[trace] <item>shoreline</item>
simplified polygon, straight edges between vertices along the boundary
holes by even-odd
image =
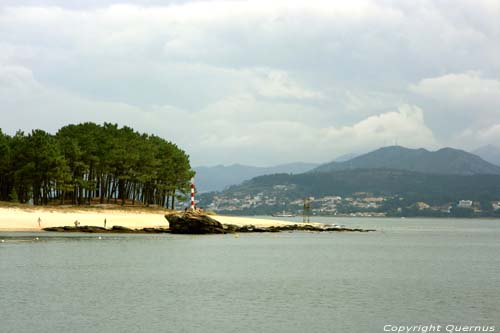
[[[73,227],[76,220],[80,223],[80,227],[87,226],[104,227],[104,222],[106,219],[106,229],[111,229],[116,226],[132,229],[157,228],[168,228],[169,224],[164,215],[173,211],[164,209],[146,208],[137,207],[137,209],[129,208],[122,209],[116,207],[110,208],[86,207],[82,209],[79,207],[38,207],[0,206],[0,232],[47,232],[41,229],[46,228],[66,226]],[[231,224],[239,226],[249,225],[253,225],[257,227],[280,227],[294,224],[297,222],[280,220],[216,215],[209,215],[224,224]],[[309,223],[312,225],[324,225],[320,223]],[[40,219],[40,227],[38,224],[38,219]]]

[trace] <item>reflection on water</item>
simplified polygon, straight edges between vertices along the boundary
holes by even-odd
[[[100,234],[0,233],[0,298],[1,332],[114,332],[163,331],[180,332],[383,332],[383,325],[390,324],[415,325],[424,323],[475,325],[497,325],[500,306],[500,220],[372,219],[350,219],[314,218],[312,221],[378,229],[375,233],[305,233],[254,234],[191,236],[160,234],[156,235]]]

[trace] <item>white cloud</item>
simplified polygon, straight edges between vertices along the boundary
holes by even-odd
[[[367,149],[394,143],[415,147],[436,145],[432,132],[426,127],[421,110],[413,106],[402,106],[397,110],[369,117],[350,126],[334,127],[308,119],[314,112],[320,116],[321,112],[313,107],[302,107],[292,104],[260,101],[252,95],[241,95],[226,98],[198,112],[190,112],[167,105],[141,108],[125,104],[110,103],[92,100],[40,84],[26,68],[1,67],[0,72],[0,103],[4,106],[3,110],[16,109],[15,113],[2,114],[4,123],[19,123],[19,127],[2,128],[11,134],[18,129],[29,130],[33,128],[43,128],[52,132],[66,124],[79,121],[116,122],[122,125],[128,125],[138,130],[157,134],[176,141],[191,154],[194,164],[207,163],[233,163],[236,155],[238,162],[256,164],[271,164],[295,160],[327,161],[347,152]],[[14,121],[19,118],[23,119],[22,123]],[[36,116],[30,116],[36,108]]]
[[[460,142],[456,138],[468,130],[476,141],[497,139],[493,126],[499,111],[500,43],[500,8],[497,1],[438,1],[398,2],[379,0],[340,1],[320,0],[169,1],[141,1],[152,5],[115,4],[128,1],[103,0],[72,5],[62,0],[49,0],[57,6],[45,6],[44,1],[8,0],[9,6],[0,6],[0,108],[3,130],[39,127],[52,130],[70,122],[89,121],[112,121],[166,137],[186,148],[196,164],[242,162],[261,165],[301,160],[325,161],[341,154],[396,143],[409,146],[436,146],[443,142]]]
[[[406,105],[402,105],[395,111],[388,112],[377,115],[371,116],[351,126],[346,126],[338,128],[329,128],[323,129],[322,135],[324,144],[331,142],[343,148],[343,152],[348,152],[352,147],[367,148],[367,147],[374,148],[388,145],[397,144],[409,147],[433,147],[437,146],[437,142],[432,132],[426,125],[424,121],[423,111],[416,106]]]
[[[498,122],[482,128],[474,129],[469,128],[463,131],[456,136],[453,140],[454,143],[469,150],[473,150],[479,147],[485,146],[491,144],[497,145],[500,141],[500,122]]]
[[[59,128],[70,123],[75,123],[88,121],[103,122],[116,122],[134,127],[151,128],[156,122],[148,123],[147,115],[136,107],[122,103],[110,103],[85,98],[63,90],[46,86],[37,81],[29,69],[17,66],[0,66],[0,114],[2,118],[2,131],[12,134],[19,129],[28,130],[39,128],[49,131],[54,132]]]
[[[279,119],[272,117],[264,121],[246,121],[245,117],[238,117],[242,122],[225,121],[220,116],[211,117],[217,113],[217,109],[210,110],[194,123],[195,130],[206,134],[199,145],[199,150],[213,151],[222,150],[212,162],[222,161],[228,163],[234,154],[240,155],[240,161],[244,163],[251,163],[256,160],[264,160],[270,163],[278,163],[284,160],[300,160],[327,161],[331,160],[335,157],[350,152],[371,149],[396,143],[409,147],[437,147],[438,144],[432,132],[425,124],[422,110],[417,107],[403,104],[398,110],[392,111],[369,117],[352,125],[335,127],[324,124],[320,126],[314,125],[292,118]]]
[[[414,93],[421,97],[427,108],[432,110],[433,116],[438,119],[441,127],[455,129],[455,134],[450,137],[456,136],[456,133],[468,133],[469,141],[471,140],[470,133],[477,133],[478,136],[482,129],[487,127],[496,122],[500,119],[500,79],[484,77],[480,72],[474,71],[468,71],[461,73],[454,73],[436,77],[423,79],[418,84],[411,86],[410,90]],[[450,139],[450,144],[462,144],[461,140],[454,141]],[[481,141],[478,137],[477,140]]]
[[[469,71],[462,73],[454,73],[432,78],[428,78],[421,80],[418,84],[410,86],[412,91],[425,97],[433,99],[437,101],[442,102],[454,107],[467,107],[476,106],[482,104],[490,108],[499,108],[496,112],[500,112],[500,80],[489,78],[483,78],[479,72],[475,71]]]
[[[322,94],[319,92],[310,90],[302,86],[290,78],[288,74],[284,71],[259,69],[257,69],[252,72],[254,72],[253,85],[258,94],[265,97],[289,98],[304,99],[317,99],[322,98]]]

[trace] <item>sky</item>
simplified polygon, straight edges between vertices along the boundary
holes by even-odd
[[[98,123],[109,122],[130,126],[138,131],[158,135],[177,144],[189,154],[193,166],[237,163],[264,166],[293,162],[328,162],[341,155],[362,152],[393,144],[434,150],[446,146],[472,150],[485,144],[500,144],[500,1],[496,0],[356,0],[344,1],[322,0],[165,1],[57,0],[0,0],[0,128],[7,134],[39,128],[54,133],[64,125],[89,121]]]

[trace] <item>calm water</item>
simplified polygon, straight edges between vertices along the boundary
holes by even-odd
[[[383,332],[384,325],[452,324],[465,325],[494,325],[500,333],[500,220],[364,219],[314,219],[316,221],[379,229],[377,233],[303,233],[255,234],[196,236],[166,235],[100,235],[76,234],[46,234],[0,233],[0,275],[0,332]]]

